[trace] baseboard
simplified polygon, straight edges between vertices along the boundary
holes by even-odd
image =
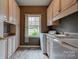
[[[32,47],[39,48],[41,46],[37,45],[21,45],[18,47]]]

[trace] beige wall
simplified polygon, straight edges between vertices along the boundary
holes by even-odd
[[[20,35],[21,33],[20,38],[21,42],[19,43],[22,45],[24,45],[24,32],[25,34],[24,29],[24,25],[25,23],[24,24],[25,18],[25,14],[41,14],[42,15],[41,18],[41,32],[43,32],[47,31],[47,7],[43,7],[39,6],[40,7],[36,6],[20,6]]]

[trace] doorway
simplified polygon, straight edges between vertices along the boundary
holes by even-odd
[[[40,45],[40,34],[41,30],[40,32],[41,28],[41,15],[31,14],[26,14],[25,17],[25,44],[29,46],[30,46],[34,45],[32,46],[36,45]]]

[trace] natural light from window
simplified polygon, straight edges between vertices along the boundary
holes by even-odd
[[[27,20],[28,18],[28,27],[27,25],[28,29],[28,36],[31,37],[39,37],[40,35],[40,16],[36,15],[37,16],[33,15],[32,16],[28,16]]]

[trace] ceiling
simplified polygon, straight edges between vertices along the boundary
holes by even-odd
[[[19,5],[22,6],[48,6],[51,1],[52,0],[16,0]]]

